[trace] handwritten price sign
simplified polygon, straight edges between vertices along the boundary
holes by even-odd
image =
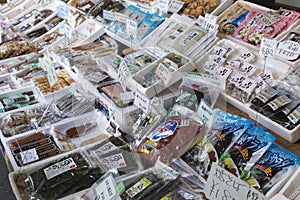
[[[273,57],[275,55],[277,44],[275,40],[268,39],[266,38],[262,38],[261,44],[260,47],[260,52],[259,50],[260,55],[264,56],[265,57],[269,57],[267,56]]]
[[[260,193],[256,190],[252,188],[251,187],[250,185],[243,181],[215,163],[213,163],[211,171],[204,189],[205,194],[208,199],[215,200],[267,200],[267,198],[265,197]]]

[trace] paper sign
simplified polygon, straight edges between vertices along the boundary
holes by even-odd
[[[95,189],[97,196],[95,199],[100,200],[109,200],[114,199],[115,195],[117,194],[115,186],[115,182],[112,175],[109,175],[95,187]]]
[[[299,56],[300,54],[298,54],[282,49],[277,49],[276,51],[276,55],[283,58],[287,60],[296,60]]]
[[[111,21],[115,21],[116,20],[115,13],[116,12],[112,12],[107,10],[103,10],[103,19]]]
[[[142,112],[148,113],[149,110],[150,100],[146,97],[140,93],[138,92],[135,93],[134,105],[138,106],[137,107],[142,109],[144,111]]]
[[[297,42],[289,40],[286,40],[286,41],[279,43],[278,48],[279,49],[285,50],[292,53],[299,54],[300,54],[300,44]]]
[[[47,180],[49,180],[57,176],[66,172],[74,169],[78,167],[77,166],[73,159],[74,158],[68,158],[64,160],[50,166],[44,169],[44,172],[47,178]]]
[[[68,16],[67,22],[70,26],[72,30],[74,30],[76,25],[76,19],[74,15],[70,12]]]
[[[41,62],[41,67],[46,71],[47,77],[51,88],[55,83],[59,82],[58,81],[58,78],[54,68],[53,63],[50,59],[50,58],[45,56],[45,58],[44,56]]]
[[[135,96],[134,92],[123,92],[125,93],[121,93],[120,96],[121,100],[124,101],[133,100]]]
[[[166,67],[162,64],[160,63],[155,71],[155,74],[161,79],[163,83],[168,84],[169,82],[172,78],[172,71]]]
[[[136,21],[129,19],[127,19],[126,22],[126,32],[128,36],[135,38],[137,38],[137,34],[138,24]]]
[[[126,19],[127,19],[126,15],[125,15],[121,13],[115,13],[115,20],[122,23],[126,23]]]
[[[208,13],[206,13],[205,16],[204,29],[210,32],[215,32],[217,29],[217,17]]]
[[[264,56],[265,57],[269,56],[273,57],[275,54],[277,44],[275,40],[264,38],[263,37],[260,45],[260,52],[259,50],[260,55]]]
[[[172,1],[169,7],[168,11],[171,13],[178,13],[182,8],[184,4],[184,2],[176,0],[172,0]]]
[[[211,108],[202,100],[199,106],[198,111],[198,115],[203,122],[209,127],[211,127],[215,119],[215,111]]]
[[[127,86],[128,82],[128,77],[132,76],[131,75],[131,72],[129,70],[127,65],[125,61],[122,61],[120,64],[118,71],[119,79],[119,81],[124,91],[126,91]]]
[[[204,192],[207,198],[211,200],[222,200],[227,199],[234,200],[232,199],[241,200],[245,200],[250,187],[249,185],[221,167],[215,163],[213,163],[212,166],[209,176],[205,185]]]
[[[39,159],[39,157],[38,156],[35,148],[32,148],[34,149],[30,149],[25,151],[20,152],[21,157],[23,165],[24,164],[25,164],[33,162]]]
[[[68,18],[70,11],[67,7],[61,5],[61,6],[58,7],[57,16],[58,16],[64,19],[68,19]]]

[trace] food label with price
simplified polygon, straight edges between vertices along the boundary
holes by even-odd
[[[277,43],[275,40],[264,38],[262,38],[260,46],[260,52],[259,50],[260,55],[265,56],[263,57],[268,57],[268,56],[272,57],[274,56],[276,51]]]
[[[101,160],[103,164],[108,166],[111,169],[116,169],[120,168],[125,167],[127,166],[124,158],[122,154],[123,153],[118,153],[120,154],[117,154],[103,158]]]
[[[267,198],[257,190],[253,188],[248,184],[226,170],[217,164],[213,162],[212,168],[210,172],[210,174],[205,185],[204,191],[207,198],[211,200],[267,200]]]

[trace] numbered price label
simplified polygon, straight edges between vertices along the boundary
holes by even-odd
[[[113,200],[117,193],[116,188],[116,184],[114,180],[112,175],[110,173],[106,178],[101,181],[95,188],[95,189],[97,196],[95,199],[98,200]]]
[[[261,55],[265,57],[269,57],[267,56],[273,57],[275,55],[277,44],[275,40],[264,38],[263,37],[260,45],[260,52],[259,50],[260,55]]]
[[[184,2],[176,0],[172,0],[172,2],[170,4],[168,11],[171,13],[178,13],[182,8],[184,4]]]
[[[203,122],[210,128],[212,125],[215,119],[215,111],[208,106],[204,101],[201,101],[200,105],[198,109],[198,115]]]
[[[204,29],[210,32],[215,32],[217,29],[218,28],[217,23],[217,17],[213,15],[207,13],[205,14],[204,23]]]
[[[137,38],[137,34],[138,24],[136,21],[129,19],[127,19],[126,22],[126,31],[127,35],[133,38]]]
[[[44,56],[41,62],[41,66],[46,72],[47,76],[50,86],[51,87],[55,85],[58,81],[58,78],[54,68],[53,63],[49,57],[45,56],[45,58]]]
[[[107,10],[103,10],[103,19],[110,21],[115,21],[116,20],[115,13]]]
[[[250,185],[238,178],[221,167],[215,163],[214,164],[213,162],[211,171],[206,184],[205,185],[204,191],[207,198],[211,200],[225,200],[223,199],[232,200],[234,199],[239,200],[266,200],[267,198],[262,195],[259,191],[256,190],[251,188]]]
[[[162,81],[164,83],[167,85],[172,78],[172,74],[171,70],[166,67],[161,63],[160,63],[155,71],[155,73]]]
[[[148,113],[149,110],[150,100],[139,92],[135,92],[135,94],[134,105],[135,105],[139,108],[141,108],[143,112]]]

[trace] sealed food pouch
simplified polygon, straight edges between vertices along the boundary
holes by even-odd
[[[293,173],[299,165],[300,161],[300,158],[296,155],[279,146],[273,143],[270,147],[256,163],[252,167],[250,170],[244,170],[241,176],[241,178],[252,186],[257,189],[264,194],[266,194],[278,183]]]
[[[272,135],[258,128],[253,126],[244,133],[228,150],[224,152],[220,159],[218,164],[239,178],[243,170],[249,170],[255,163],[265,152],[268,149],[275,139]]]
[[[252,125],[251,121],[242,118],[223,111],[216,108],[216,120],[211,129],[204,139],[196,145],[184,155],[181,158],[186,162],[198,173],[203,177],[206,178],[208,177],[211,166],[213,162],[219,162],[219,160],[225,151],[230,148],[233,143]]]

